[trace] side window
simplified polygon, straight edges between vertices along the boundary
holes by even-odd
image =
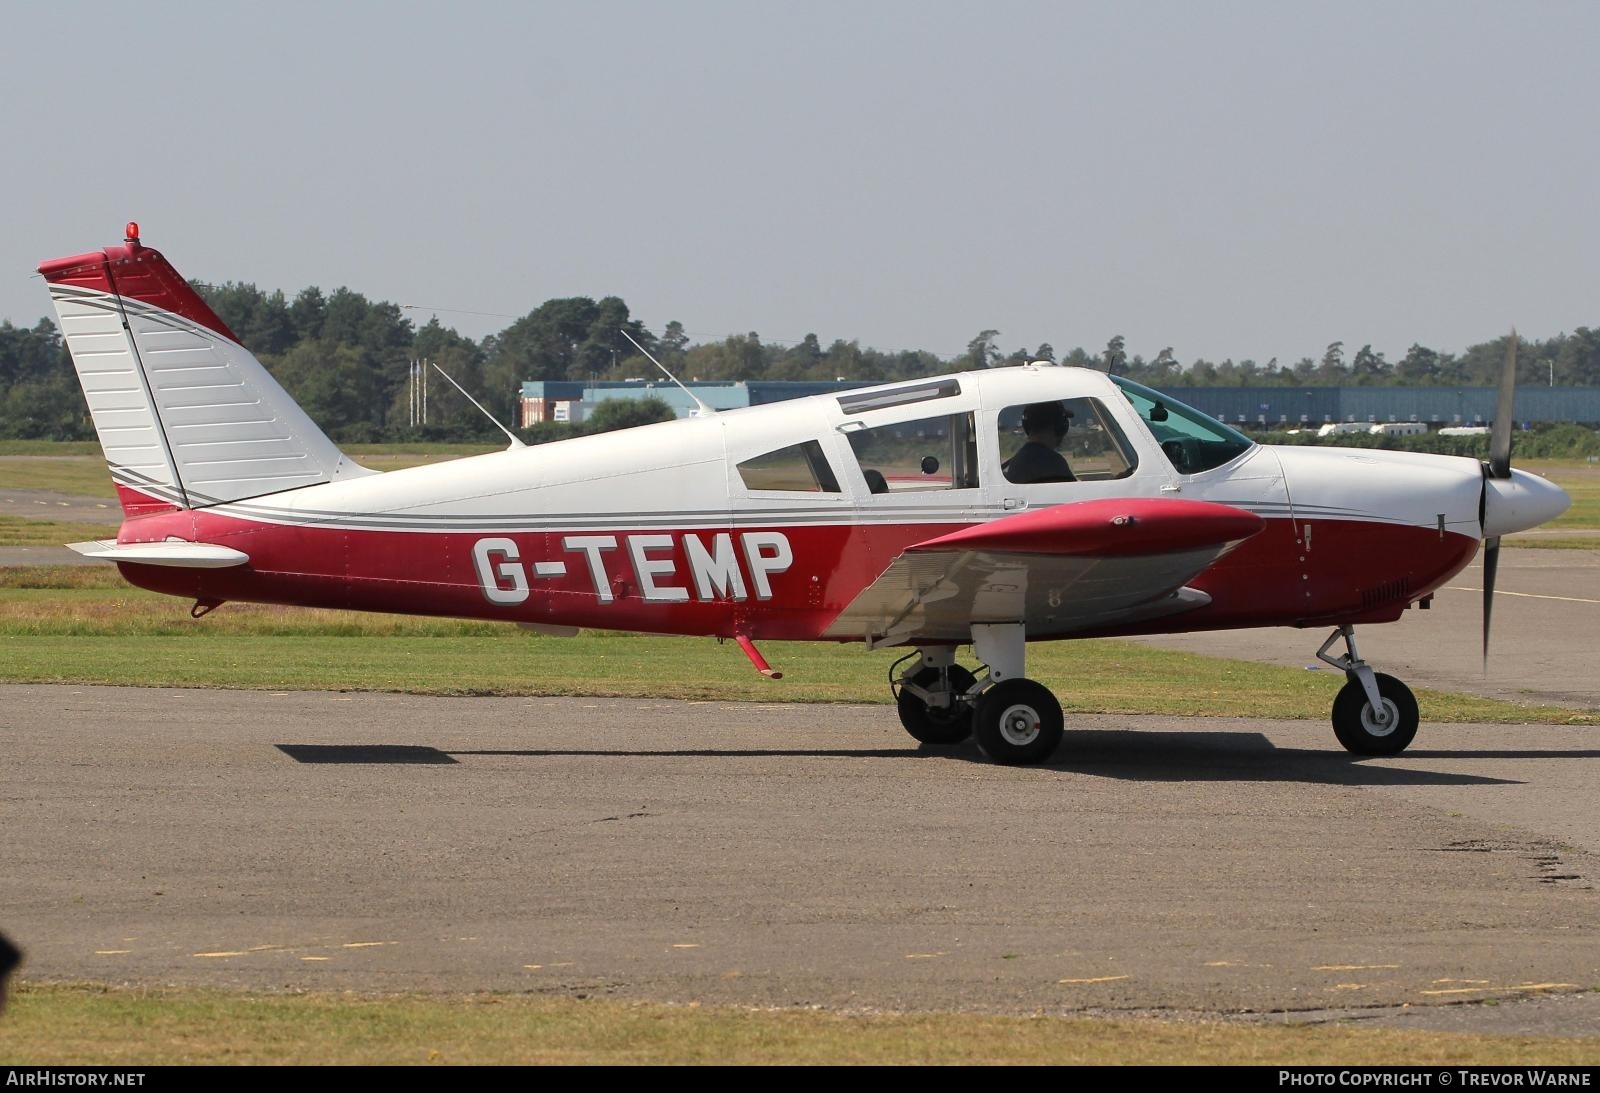
[[[1136,453],[1103,403],[1095,398],[1079,398],[1006,407],[998,416],[998,442],[1004,476],[1014,483],[1050,483],[1120,479],[1131,474],[1137,465]]]
[[[813,440],[769,452],[738,463],[738,471],[745,487],[752,490],[839,493],[840,489],[836,478],[818,442]]]
[[[974,488],[978,485],[976,438],[973,414],[966,413],[920,419],[871,428],[851,429],[846,434],[872,494]]]

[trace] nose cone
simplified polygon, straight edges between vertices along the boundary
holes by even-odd
[[[1536,474],[1514,469],[1508,479],[1487,478],[1485,482],[1486,493],[1484,511],[1483,537],[1491,538],[1533,528],[1559,516],[1571,505],[1570,497],[1559,487]]]

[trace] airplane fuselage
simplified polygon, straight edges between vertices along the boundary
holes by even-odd
[[[954,376],[949,393],[849,414],[832,395],[452,461],[198,509],[129,518],[119,539],[129,543],[176,539],[233,547],[250,556],[248,568],[190,569],[123,564],[128,580],[147,588],[204,601],[259,601],[648,632],[885,641],[886,628],[848,609],[906,548],[954,531],[1050,506],[1102,499],[1179,498],[1223,504],[1261,516],[1264,527],[1186,582],[1210,601],[1179,614],[1090,625],[1030,626],[1030,638],[1259,626],[1391,621],[1465,567],[1477,549],[1482,471],[1475,460],[1373,450],[1247,445],[1218,466],[1188,473],[1106,376],[1079,368],[1022,368]],[[1115,429],[1129,467],[1113,459],[1114,476],[1037,484],[1012,484],[1000,466],[1007,408],[1045,399],[1093,399],[1098,443]],[[925,422],[961,421],[970,466],[890,479],[888,492],[873,492],[868,463],[906,465],[922,446],[936,457],[951,451],[951,437],[915,435]],[[751,478],[764,454],[814,445],[832,478],[822,483]],[[875,428],[907,451],[857,451],[850,432]]]

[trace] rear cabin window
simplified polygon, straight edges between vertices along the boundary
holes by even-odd
[[[971,412],[913,420],[870,428],[851,429],[846,434],[872,494],[890,494],[902,492],[975,488],[979,484],[974,416]]]
[[[738,471],[746,489],[770,491],[840,493],[838,482],[818,441],[807,442],[778,449],[739,463]]]
[[[1008,481],[1020,484],[1112,480],[1130,476],[1137,465],[1137,454],[1104,404],[1095,398],[1076,398],[1067,400],[1006,407],[998,416],[998,441],[1003,473]]]

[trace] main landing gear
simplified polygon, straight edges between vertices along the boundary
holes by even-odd
[[[1337,739],[1349,752],[1366,756],[1385,756],[1399,754],[1413,741],[1419,724],[1418,706],[1410,689],[1395,677],[1374,671],[1357,653],[1352,626],[1344,625],[1335,630],[1317,651],[1317,658],[1345,672],[1348,681],[1335,698],[1332,708],[1332,722]],[[1342,637],[1346,644],[1346,654],[1335,657],[1329,655],[1328,649]]]
[[[988,667],[980,679],[954,662],[954,646],[919,648],[914,662],[898,675],[897,706],[903,726],[919,742],[935,745],[955,744],[973,735],[983,752],[997,763],[1016,765],[1043,763],[1057,750],[1063,735],[1063,716],[1059,702],[1046,687],[1022,676],[1025,653],[1025,636],[1022,624],[974,624],[973,643],[977,658]]]

